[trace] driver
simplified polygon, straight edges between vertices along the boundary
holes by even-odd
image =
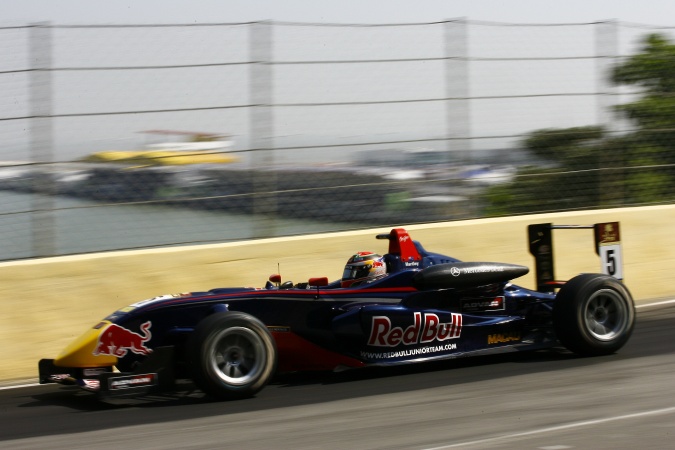
[[[387,272],[386,264],[382,255],[367,251],[365,252],[358,252],[349,259],[345,267],[341,281],[341,287],[351,287],[365,283],[369,283],[375,280],[386,276]]]

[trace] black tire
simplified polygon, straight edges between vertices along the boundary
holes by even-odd
[[[565,284],[557,294],[553,310],[553,324],[558,339],[568,349],[583,356],[596,356],[614,353],[628,341],[633,330],[635,321],[635,309],[633,300],[627,288],[619,281],[609,276],[597,274],[583,274],[575,277]]]
[[[249,397],[254,395],[264,387],[275,373],[277,360],[277,355],[275,341],[264,324],[254,317],[240,312],[224,312],[211,315],[198,324],[187,345],[189,365],[195,385],[209,395],[218,399],[229,400]]]

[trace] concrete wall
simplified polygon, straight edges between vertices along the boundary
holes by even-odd
[[[196,291],[229,286],[263,286],[268,276],[279,269],[284,279],[299,282],[314,276],[327,276],[332,280],[339,278],[346,260],[356,251],[367,250],[386,253],[387,242],[375,240],[374,234],[388,232],[389,228],[212,245],[108,253],[0,263],[0,381],[35,379],[37,375],[37,361],[44,357],[53,357],[67,344],[114,310],[137,301],[163,294]],[[587,212],[563,213],[407,226],[412,237],[422,243],[426,249],[468,261],[488,261],[520,264],[532,267],[533,259],[528,252],[526,229],[528,224],[546,222],[557,224],[591,224],[600,222],[621,221],[625,282],[637,300],[671,296],[675,291],[670,276],[675,260],[675,205]],[[554,232],[557,278],[564,279],[581,272],[600,272],[600,262],[594,251],[592,230],[563,230]],[[516,283],[534,289],[534,277],[531,272]]]

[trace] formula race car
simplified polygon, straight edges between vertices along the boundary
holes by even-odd
[[[513,264],[463,261],[427,251],[401,227],[375,237],[388,241],[388,252],[383,255],[362,251],[349,258],[342,279],[329,283],[328,278],[313,278],[305,283],[282,282],[280,275],[272,275],[263,288],[220,288],[207,291],[160,296],[127,306],[106,317],[65,349],[57,358],[39,361],[39,382],[73,384],[104,397],[136,396],[175,388],[177,380],[187,379],[210,396],[225,400],[252,396],[262,389],[277,372],[332,370],[413,363],[498,352],[542,349],[561,346],[582,355],[606,355],[617,351],[629,340],[635,321],[634,303],[627,288],[611,274],[620,274],[620,252],[617,223],[595,225],[596,248],[610,274],[581,274],[564,283],[553,279],[552,224],[530,225],[530,251],[535,255],[538,290],[529,290],[510,282],[528,272],[528,267]]]

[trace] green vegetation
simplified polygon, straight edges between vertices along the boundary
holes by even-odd
[[[563,129],[549,129],[534,131],[524,142],[524,147],[539,159],[547,162],[546,167],[530,167],[521,169],[513,183],[492,187],[486,194],[486,214],[494,216],[571,209],[577,209],[671,202],[675,199],[675,45],[662,35],[655,34],[646,37],[642,51],[613,68],[612,81],[618,85],[630,85],[642,88],[639,100],[616,107],[617,111],[634,125],[627,133],[609,133],[601,127],[592,126]]]

